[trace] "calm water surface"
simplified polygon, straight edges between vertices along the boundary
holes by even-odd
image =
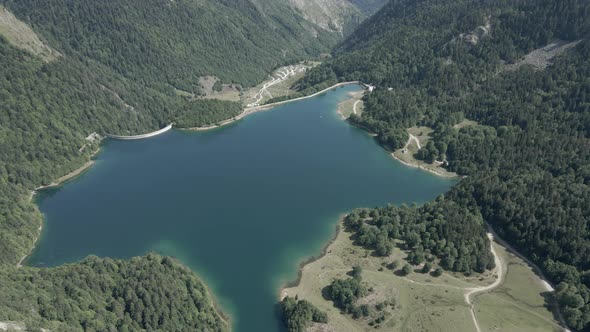
[[[176,257],[196,271],[212,289],[224,312],[231,316],[234,330],[240,332],[281,331],[275,308],[280,287],[297,276],[298,263],[307,257],[317,254],[333,234],[340,215],[354,208],[427,201],[446,191],[455,182],[397,163],[367,134],[341,120],[336,112],[337,103],[347,98],[347,92],[359,90],[358,86],[347,86],[314,98],[278,107],[270,111],[255,114],[233,125],[209,132],[190,132],[172,131],[152,139],[136,141],[107,141],[92,169],[60,188],[46,191],[39,195],[38,203],[46,218],[42,237],[28,264],[34,266],[53,266],[82,259],[88,255],[128,258],[152,251]]]

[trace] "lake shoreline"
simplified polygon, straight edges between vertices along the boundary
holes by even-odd
[[[330,248],[344,229],[344,220],[348,214],[343,214],[335,226],[335,231],[330,239],[323,247],[319,255],[310,256],[299,263],[298,274],[297,278],[295,280],[285,283],[283,287],[280,288],[279,293],[279,301],[282,301],[284,297],[284,290],[291,288],[298,287],[301,281],[305,267],[310,264],[319,260],[327,255],[331,251]]]
[[[314,267],[313,263],[325,257],[331,257],[330,254],[334,254],[334,248],[338,247],[337,241],[338,237],[342,238],[348,235],[342,227],[343,212],[347,212],[357,207],[358,199],[353,196],[347,196],[343,204],[340,200],[333,204],[334,208],[330,214],[333,217],[325,218],[323,222],[324,226],[322,227],[325,231],[313,235],[313,233],[302,232],[304,239],[307,238],[310,243],[316,242],[311,251],[301,250],[303,253],[294,257],[297,258],[286,263],[288,264],[285,268],[288,272],[285,276],[287,278],[281,278],[279,274],[279,281],[273,278],[268,280],[272,285],[267,283],[267,287],[272,286],[272,288],[265,292],[268,296],[258,302],[262,303],[272,302],[276,305],[277,290],[281,289],[281,286],[288,287],[292,287],[300,284],[304,285],[309,268],[306,267],[310,265]],[[318,117],[314,116],[315,112],[297,112],[300,108],[307,109],[313,109],[315,106],[325,110],[327,103],[336,103],[348,92],[353,90],[356,91],[361,91],[361,88],[354,85],[351,85],[344,88],[330,91],[327,96],[322,95],[317,98],[318,100],[312,100],[309,102],[298,103],[286,108],[280,109],[282,111],[289,111],[287,112],[280,112],[281,116],[279,120],[283,122],[282,126],[289,128],[293,128],[297,125],[306,124],[312,122],[318,125],[311,128],[313,133],[318,136],[313,140],[312,144],[326,137],[326,130],[319,125],[322,125],[321,121],[312,121]],[[359,149],[362,147],[362,150],[359,150],[364,152],[370,149],[371,153],[369,156],[374,156],[378,158],[379,162],[386,166],[391,164],[391,159],[384,155],[381,150],[376,147],[373,139],[371,139],[365,135],[359,135],[360,131],[353,135],[350,134],[350,127],[337,123],[341,121],[340,119],[335,119],[335,125],[328,127],[328,129],[337,128],[333,131],[337,134],[342,134],[342,137],[348,140],[340,140],[340,146],[349,151],[358,145],[354,144],[358,141],[363,144],[358,144]],[[225,297],[217,299],[218,300],[224,299],[219,303],[212,295],[211,299],[213,299],[214,305],[220,317],[224,317],[224,321],[240,326],[243,325],[246,319],[242,320],[243,315],[241,315],[242,311],[247,312],[255,313],[258,311],[256,307],[252,308],[250,300],[246,297],[237,298],[236,303],[239,303],[236,307],[238,311],[224,312],[221,308],[225,301]],[[163,140],[158,140],[146,141],[137,145],[121,143],[121,153],[130,153],[137,150],[142,147],[155,145],[162,148],[154,148],[154,151],[167,151],[174,145],[184,147],[186,146],[182,144],[174,144],[176,138],[183,140],[188,139],[194,143],[201,141],[201,135],[197,135],[187,139],[187,135],[177,135],[173,134],[167,136],[167,138]],[[78,195],[71,193],[74,191],[55,189],[51,189],[53,190],[40,194],[37,201],[41,202],[47,217],[49,217],[54,221],[53,214],[50,214],[50,210],[45,211],[45,204],[50,201],[45,201],[46,198],[52,199],[52,197],[66,194],[64,196],[75,200],[75,197],[80,197],[80,201],[87,200],[89,196],[82,194]],[[38,257],[43,257],[43,249],[50,240],[46,240],[46,238],[42,238],[37,244],[33,252],[33,256],[29,256],[27,263],[31,266],[35,266],[39,260]],[[71,229],[71,224],[58,222],[63,226],[62,231],[58,231],[58,226],[55,226],[55,232],[54,229],[54,223],[52,222],[49,229],[45,228],[45,232],[42,236],[53,236],[48,234],[69,234],[69,229]],[[92,160],[87,165],[83,165],[78,172],[72,172],[61,178],[59,182],[73,178],[92,166]],[[171,164],[169,160],[176,160],[176,162],[185,161],[185,154],[182,154],[181,157],[175,158],[156,158],[156,160],[162,161],[162,165],[167,164]],[[266,116],[272,114],[262,114],[254,120],[261,120],[252,122],[259,124],[259,121],[263,128],[268,128],[270,123],[271,122],[266,123],[264,119],[270,118]],[[86,180],[95,179],[93,173],[74,181],[70,182],[66,186],[72,185],[76,182],[76,188],[78,182],[95,182]],[[252,130],[249,126],[245,126],[245,122],[244,125],[245,129],[249,129],[254,133],[244,137],[255,137],[262,136],[261,131]],[[285,118],[281,117],[286,113],[299,114],[294,119],[302,122],[295,122],[280,120],[281,119],[293,120],[290,115]],[[63,211],[69,211],[70,207],[67,206],[74,201],[68,200],[61,200]],[[255,317],[259,318],[251,324],[256,324],[263,321],[266,323],[267,319],[272,324],[271,320],[261,316],[259,317],[255,315],[250,315],[250,317]],[[285,218],[287,220],[284,215],[285,210],[279,208],[275,214],[277,219]],[[384,184],[383,180],[386,176],[373,176],[376,184]],[[319,203],[311,206],[319,205],[323,207],[326,202],[322,202],[324,197],[322,195],[316,199],[312,200]],[[90,192],[102,192],[97,189],[97,183],[92,183],[88,190]],[[238,129],[238,124],[236,127],[230,126],[224,130],[225,133],[234,132]],[[195,154],[195,165],[199,165],[203,164],[202,158],[198,158],[196,151]],[[106,142],[108,143],[102,147],[109,150],[109,160],[112,160],[111,155],[110,142]],[[161,218],[157,214],[154,218],[154,225],[159,225]],[[90,238],[101,240],[97,235],[100,233],[89,233]],[[85,211],[81,210],[79,216],[76,218],[83,219],[88,210]],[[196,168],[190,167],[186,167],[186,169],[189,174],[194,173]],[[235,294],[246,294],[255,295],[254,291],[246,292],[242,292],[241,290]],[[93,248],[87,243],[81,243],[81,248]],[[391,186],[389,185],[384,188],[384,193],[389,193],[391,190]],[[358,163],[361,165],[367,165],[366,160],[364,161],[357,158]],[[212,165],[215,166],[219,166],[213,162],[211,163],[207,163],[204,169],[209,169],[208,167]],[[209,234],[215,234],[208,231],[206,232],[200,232],[206,237],[212,236]],[[99,163],[99,169],[103,169],[102,158],[96,162]],[[135,201],[141,206],[145,204],[143,200],[139,199]],[[293,278],[296,276],[293,274],[299,265],[299,269],[297,279]],[[379,194],[374,197],[375,200],[381,201],[381,194]],[[312,118],[300,116],[301,114],[311,114]],[[437,188],[442,186],[437,183],[433,184],[427,183]],[[138,166],[130,162],[129,165],[135,165],[135,168],[128,168],[131,170],[136,170]],[[90,201],[89,205],[85,206],[94,208],[95,204]],[[84,163],[84,159],[80,159],[75,162],[80,164]],[[88,253],[93,253],[96,251],[94,250],[83,249]],[[341,182],[342,177],[338,176],[333,179]],[[115,185],[118,183],[126,183],[115,180],[111,183]],[[207,292],[213,295],[213,291],[217,288],[212,288]],[[303,150],[310,147],[309,143],[301,146],[304,146]],[[292,160],[291,156],[285,158],[286,162]],[[276,256],[281,254],[277,249],[277,254],[273,254],[268,256]],[[88,234],[88,230],[83,227],[80,229]],[[155,168],[156,174],[160,173],[160,168]],[[60,183],[53,183],[46,187],[58,185]],[[212,259],[220,262],[224,262],[216,257]],[[210,265],[217,268],[217,262],[215,262]],[[243,278],[241,279],[254,281],[253,278]],[[264,280],[266,278],[263,273],[260,275],[265,278],[255,278]],[[59,235],[56,239],[64,238],[64,235]],[[157,238],[163,236],[159,234],[154,234]],[[101,241],[97,241],[98,246],[102,245]],[[90,155],[89,151],[87,151],[86,158]],[[202,150],[209,151],[214,151],[210,149],[208,150],[203,148]],[[143,246],[139,241],[137,246]],[[225,267],[221,267],[220,270],[224,271]],[[247,302],[245,306],[242,305],[242,302]],[[214,149],[217,151],[224,151],[221,149]],[[301,230],[300,226],[297,226],[297,230]],[[329,240],[332,233],[333,232],[332,240]],[[319,236],[319,240],[313,240],[313,238],[317,238]],[[227,143],[219,145],[222,146],[228,145]],[[105,187],[111,188],[112,186],[105,185]],[[349,172],[343,171],[343,173],[351,174]],[[284,238],[281,242],[289,240]],[[97,145],[92,145],[95,150]],[[184,236],[185,235],[179,232],[180,236]],[[31,236],[28,241],[32,240],[33,236]],[[304,174],[306,179],[309,176]],[[274,154],[269,157],[274,158]],[[329,172],[330,174],[334,174],[334,172]],[[53,194],[55,190],[56,194],[54,196]],[[286,204],[291,204],[291,202],[287,202]],[[280,247],[285,246],[282,243]],[[138,178],[141,183],[142,179]],[[245,136],[237,136],[241,138]],[[342,142],[346,142],[343,146]],[[318,149],[318,151],[322,151],[322,149]],[[386,196],[390,194],[382,194]],[[97,195],[101,197],[105,195]],[[58,221],[58,217],[54,219]],[[47,232],[47,230],[51,230],[51,232]],[[242,129],[241,124],[239,129]],[[146,160],[151,159],[146,157]],[[59,218],[61,221],[64,218]],[[273,283],[272,279],[276,280]],[[256,146],[255,150],[259,148]],[[223,174],[226,172],[220,173],[218,174]],[[373,198],[371,195],[371,202]],[[253,284],[258,285],[258,283],[254,283]],[[334,118],[331,116],[328,118]],[[276,124],[278,122],[272,122]],[[209,145],[205,146],[209,148]],[[178,149],[181,151],[184,149]],[[346,151],[342,152],[346,154]],[[249,157],[252,154],[248,154]],[[375,174],[381,174],[380,172]],[[108,183],[103,181],[102,183]],[[134,183],[131,180],[130,183]],[[43,188],[37,188],[40,190]],[[339,194],[342,191],[338,191]],[[45,219],[41,220],[45,222]],[[335,226],[335,229],[331,228]],[[36,233],[35,231],[30,233]],[[133,257],[132,255],[127,257]],[[233,306],[229,307],[233,309]],[[405,199],[405,195],[404,198],[399,199]],[[236,278],[232,276],[231,278]],[[232,299],[233,297],[228,297]],[[39,222],[34,223],[38,224]]]
[[[421,165],[408,162],[402,160],[396,156],[395,156],[394,152],[391,152],[391,156],[396,160],[404,165],[409,166],[407,167],[417,168],[422,170],[441,177],[446,178],[452,179],[460,177],[459,175],[446,174],[435,171],[436,170],[429,169]]]
[[[93,152],[89,160],[84,164],[80,167],[73,171],[55,180],[47,185],[40,186],[34,189],[30,194],[29,201],[33,201],[35,195],[40,191],[49,188],[56,187],[67,181],[72,179],[80,175],[89,169],[95,163],[94,156],[100,151],[100,147],[95,151]],[[28,253],[22,257],[17,264],[16,267],[19,268],[23,267],[25,261],[32,253],[37,245],[42,233],[44,221],[44,217],[43,217],[39,226],[38,232]]]
[[[196,130],[206,130],[219,128],[237,121],[249,115],[254,113],[271,109],[277,106],[289,103],[314,97],[340,87],[356,84],[361,84],[358,82],[342,82],[310,95],[252,108],[246,110],[236,117],[228,119],[217,125],[197,128]],[[90,169],[95,163],[94,157],[101,151],[101,147],[104,142],[99,142],[98,147],[91,155],[89,159],[76,169],[56,179],[48,184],[39,186],[32,190],[29,197],[29,201],[33,201],[37,193],[45,189],[57,187],[70,180],[74,179]],[[34,251],[37,246],[42,234],[44,228],[45,216],[43,215],[36,235],[28,252],[17,262],[16,267],[21,268],[26,265],[26,261]],[[232,318],[222,310],[220,304],[210,288],[203,282],[210,296],[211,302],[218,316],[226,323],[228,327],[231,327]],[[333,240],[332,240],[325,246],[321,256],[311,258],[306,260],[300,264],[301,268],[310,262],[322,257]],[[335,239],[339,232],[339,226],[337,225],[335,234],[333,238]],[[165,128],[157,131],[159,133],[166,132]],[[176,128],[180,130],[193,130],[195,129]],[[190,269],[188,266],[184,265],[186,268]]]
[[[378,142],[379,145],[388,152],[389,152],[392,158],[404,165],[409,167],[416,168],[420,169],[442,178],[453,179],[460,178],[462,177],[458,175],[448,174],[441,173],[431,169],[429,169],[421,165],[415,164],[410,163],[402,160],[395,156],[395,151],[393,151],[385,145]],[[365,126],[354,123],[347,119],[342,119],[355,127],[366,131],[370,136],[377,137],[378,135]]]
[[[89,160],[77,169],[55,180],[49,184],[37,187],[31,193],[29,200],[32,201],[37,193],[42,190],[59,186],[62,184],[79,176],[90,169],[95,163],[94,157],[101,151],[100,143],[97,150],[93,152]],[[221,307],[209,286],[188,266],[179,261],[177,262],[197,276],[207,292],[214,310],[220,319],[231,329],[231,317],[224,312]],[[34,240],[30,250],[27,254],[20,259],[16,266],[18,268],[22,268],[26,259],[32,254],[41,236],[45,219],[44,214],[40,225],[38,229],[38,233]]]
[[[286,283],[279,291],[279,302],[286,296],[285,291],[286,289],[298,287],[301,281],[305,267],[310,264],[326,256],[330,252],[330,248],[343,230],[344,219],[349,214],[344,214],[339,220],[336,226],[336,231],[332,237],[325,245],[322,249],[319,255],[312,256],[299,263],[298,276],[296,280]],[[420,165],[416,165],[407,163],[396,157],[392,151],[383,144],[379,143],[380,146],[388,152],[397,161],[409,167],[417,168],[443,178],[452,179],[459,176],[452,176],[443,174],[426,168]],[[364,126],[352,122],[347,118],[345,118],[338,108],[336,112],[340,115],[341,119],[356,127],[365,131],[372,137],[377,137],[377,134],[373,132],[368,128]]]
[[[58,186],[63,183],[80,175],[91,167],[95,162],[93,159],[87,160],[87,162],[77,169],[59,178],[47,185],[40,186],[34,189],[31,193],[31,200],[37,192],[41,190]],[[93,153],[92,157],[101,149],[99,149]]]
[[[205,131],[223,127],[227,125],[238,121],[252,114],[260,112],[269,110],[275,107],[290,103],[315,97],[319,95],[340,87],[357,84],[358,86],[362,83],[359,81],[350,81],[348,82],[341,82],[333,85],[327,88],[317,92],[310,95],[295,98],[277,102],[248,108],[244,108],[243,112],[236,116],[232,118],[223,121],[217,124],[213,125],[197,127],[182,128],[178,128],[179,130],[190,131]]]
[[[354,81],[352,82],[342,82],[310,95],[269,104],[246,109],[242,113],[235,117],[225,120],[219,124],[210,126],[191,128],[178,128],[179,130],[200,131],[208,130],[218,128],[235,122],[251,114],[270,109],[280,105],[311,98],[340,87],[355,84],[360,84],[360,82]],[[101,151],[102,142],[100,142],[97,149],[92,154],[89,159],[82,165],[76,169],[58,178],[46,185],[39,186],[32,190],[29,197],[29,201],[33,201],[36,194],[42,190],[59,186],[65,182],[79,176],[92,167],[95,163],[94,156]],[[17,262],[16,267],[21,268],[24,266],[27,259],[33,252],[37,246],[38,242],[41,237],[45,220],[43,215],[36,236],[34,239],[29,251]],[[224,313],[214,296],[211,296],[212,302],[219,317],[230,326],[231,318]],[[171,124],[167,127],[156,131],[158,134],[166,132],[171,128]],[[156,135],[147,134],[148,136],[139,135],[132,137],[135,139],[151,137]],[[308,259],[301,263],[302,267],[312,260]],[[114,139],[119,138],[108,135],[107,137]],[[211,290],[206,286],[209,293],[212,294]],[[324,249],[324,254],[329,244]],[[336,235],[338,234],[338,225]],[[313,260],[321,258],[318,257]]]

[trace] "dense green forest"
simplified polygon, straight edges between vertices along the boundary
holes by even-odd
[[[164,92],[173,93],[174,88],[190,92],[196,92],[199,76],[215,75],[227,83],[236,83],[250,86],[256,84],[276,67],[328,51],[337,40],[337,36],[313,25],[294,12],[282,1],[264,1],[263,10],[250,1],[203,1],[181,0],[176,1],[160,0],[139,1],[134,0],[96,2],[92,1],[38,0],[4,0],[4,5],[45,37],[50,45],[66,55],[107,66],[119,74]]]
[[[207,289],[199,279],[189,270],[170,258],[150,254],[128,260],[101,259],[91,256],[79,263],[66,265],[50,269],[4,267],[0,271],[0,283],[2,319],[27,323],[28,331],[35,331],[41,328],[57,331],[136,331],[140,330],[155,331],[229,331],[229,324],[216,312]]]
[[[358,235],[368,237],[362,244],[383,252],[387,251],[386,238],[400,238],[407,241],[408,231],[403,222],[396,223],[396,216],[408,214],[410,224],[414,221],[440,224],[437,229],[413,231],[421,249],[437,249],[436,237],[442,235],[447,239],[467,239],[481,251],[469,253],[467,261],[450,264],[445,251],[437,253],[446,269],[477,271],[489,265],[490,259],[486,256],[483,219],[502,237],[543,268],[551,281],[557,285],[557,300],[570,327],[582,331],[590,330],[590,133],[590,3],[580,0],[551,1],[547,0],[423,1],[393,0],[337,48],[337,56],[311,71],[299,84],[302,90],[321,84],[358,79],[378,86],[376,91],[365,97],[365,110],[361,117],[352,116],[351,121],[376,133],[380,142],[391,149],[401,148],[409,138],[405,129],[417,125],[433,127],[432,141],[415,156],[429,162],[436,160],[447,161],[449,170],[467,176],[441,200],[419,207],[385,208],[373,210],[380,216],[359,228]],[[552,60],[546,69],[528,65],[514,66],[526,54],[557,39],[569,42],[581,41],[574,48]],[[477,125],[460,128],[453,126],[465,119],[477,121]]]
[[[484,223],[481,216],[472,212],[456,203],[441,196],[437,200],[419,207],[409,207],[404,205],[400,207],[392,206],[370,210],[362,209],[350,213],[345,220],[345,225],[355,233],[355,244],[363,246],[374,250],[374,254],[378,256],[390,256],[396,239],[401,240],[409,253],[407,260],[415,266],[438,258],[442,267],[448,270],[468,273],[481,272],[495,267],[494,259],[489,249],[490,244],[485,235]]]

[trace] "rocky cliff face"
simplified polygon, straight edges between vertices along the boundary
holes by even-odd
[[[305,18],[326,30],[343,34],[345,30],[346,26],[356,21],[360,21],[362,14],[347,0],[288,0],[291,6],[301,14]]]
[[[342,35],[346,35],[352,31],[360,22],[378,10],[385,4],[387,0],[292,0],[287,0],[292,8],[293,8],[309,21],[328,31],[336,32]]]

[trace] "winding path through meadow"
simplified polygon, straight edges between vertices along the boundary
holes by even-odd
[[[487,233],[487,235],[490,240],[490,250],[494,256],[494,260],[496,267],[495,272],[497,276],[496,280],[491,284],[487,286],[475,287],[471,288],[467,288],[464,296],[466,304],[470,305],[470,309],[471,315],[475,325],[477,332],[481,332],[475,313],[474,305],[472,302],[472,296],[480,293],[490,291],[496,288],[501,285],[504,280],[506,272],[502,261],[500,257],[497,253],[493,246],[494,236],[492,233]]]

